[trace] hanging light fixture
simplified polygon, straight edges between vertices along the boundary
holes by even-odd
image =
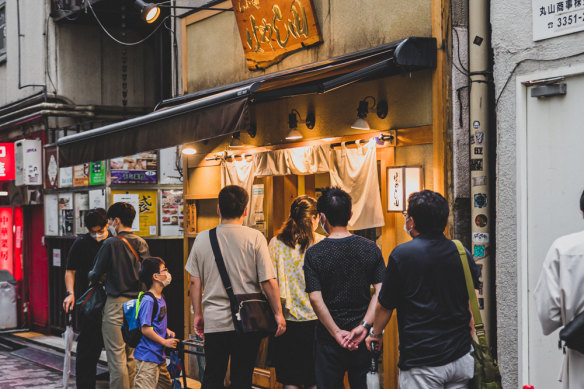
[[[192,146],[188,145],[186,145],[182,147],[182,154],[187,155],[192,155],[196,154],[197,150]]]
[[[367,115],[369,111],[369,104],[366,99],[372,99],[373,103],[371,109],[376,109],[377,116],[381,119],[386,118],[388,111],[388,106],[386,100],[380,100],[378,105],[374,96],[367,96],[359,102],[358,110],[358,117],[356,121],[350,127],[359,130],[367,131],[371,129],[369,124],[366,119]]]
[[[150,24],[156,21],[160,15],[160,8],[157,4],[147,3],[143,0],[135,0],[135,5],[139,10],[141,14],[141,18],[147,23]]]
[[[315,125],[315,116],[314,112],[307,113],[306,117],[303,121],[299,113],[296,109],[292,109],[291,113],[289,115],[289,126],[290,130],[288,134],[285,139],[288,140],[295,140],[302,139],[303,135],[297,129],[299,120],[304,123],[308,129],[313,129]]]

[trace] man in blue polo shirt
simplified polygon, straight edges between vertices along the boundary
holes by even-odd
[[[382,331],[390,320],[393,310],[397,310],[398,319],[400,356],[398,365],[400,369],[399,380],[401,388],[415,389],[420,388],[467,388],[474,374],[474,361],[471,355],[471,316],[468,296],[462,264],[456,245],[442,234],[448,221],[449,208],[446,200],[441,194],[425,190],[411,194],[409,198],[404,227],[413,240],[396,247],[390,255],[375,311],[374,326],[366,340],[367,348],[371,347],[372,342],[382,343]],[[476,289],[480,272],[471,255],[466,253]]]

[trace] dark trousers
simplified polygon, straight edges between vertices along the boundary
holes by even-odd
[[[80,327],[79,335],[77,340],[76,375],[76,384],[78,389],[95,389],[96,385],[96,368],[103,346],[103,340],[101,328],[101,316],[96,319],[87,319],[81,315],[79,323]]]
[[[345,372],[348,372],[348,378],[351,389],[367,389],[366,376],[370,363],[371,354],[366,348],[364,342],[360,344],[359,348],[354,351],[350,351],[341,347],[337,344],[321,343],[317,338],[315,348],[315,364],[316,382],[318,389],[342,389],[344,386],[343,381]]]
[[[230,371],[231,389],[251,389],[253,372],[261,338],[258,334],[236,334],[234,330],[228,332],[206,333],[204,345],[205,357],[205,368],[202,389],[223,389],[229,358],[231,357]]]

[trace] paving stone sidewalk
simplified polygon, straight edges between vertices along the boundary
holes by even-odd
[[[0,389],[17,389],[40,388],[53,389],[62,388],[62,374],[56,371],[26,360],[20,358],[13,355],[6,351],[0,351]],[[71,376],[69,388],[75,388],[75,378]]]

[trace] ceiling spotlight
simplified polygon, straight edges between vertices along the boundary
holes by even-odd
[[[147,3],[143,0],[135,0],[135,5],[139,10],[141,14],[141,18],[147,23],[150,24],[156,21],[160,15],[160,8],[155,4]]]
[[[367,96],[359,102],[358,110],[358,117],[356,121],[351,125],[351,128],[362,130],[371,130],[370,126],[366,119],[367,115],[369,111],[369,104],[366,99],[372,99],[373,103],[371,107],[372,109],[377,108],[376,112],[378,117],[382,119],[386,117],[388,112],[388,106],[386,100],[381,100],[377,105],[376,100],[373,96]]]
[[[245,147],[245,146],[241,140],[240,137],[240,132],[234,132],[232,136],[232,140],[230,141],[229,148],[234,149],[240,149]]]
[[[185,145],[182,149],[182,153],[185,155],[193,155],[197,152],[195,148],[191,146]]]

